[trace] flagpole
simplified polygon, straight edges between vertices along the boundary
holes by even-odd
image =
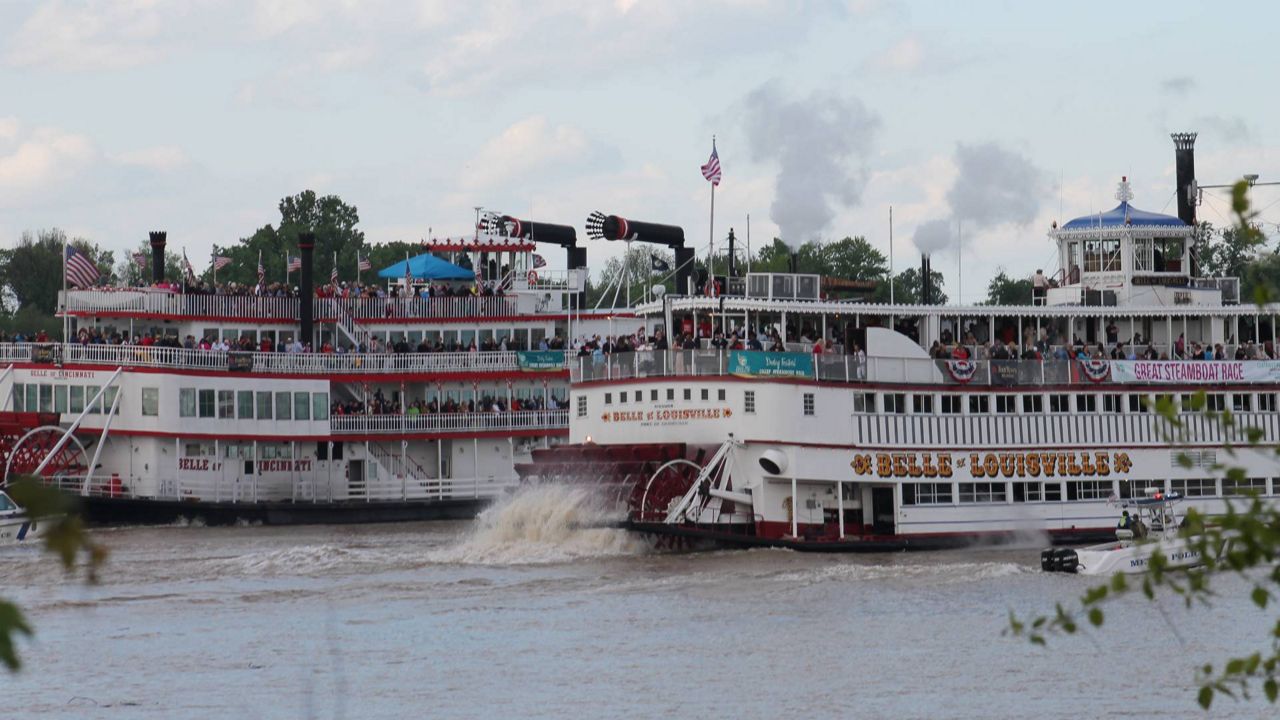
[[[750,273],[751,269],[751,261],[752,257],[751,250],[751,243],[750,214],[748,213],[746,218],[747,228],[747,273]]]
[[[891,205],[889,207],[889,258],[890,266],[889,271],[890,303],[891,305],[895,303],[894,294],[894,248],[893,225],[893,209]]]
[[[65,343],[69,342],[69,319],[66,311],[67,303],[67,294],[67,237],[64,232],[63,237],[63,242],[62,263],[63,267],[62,280],[62,302],[63,326],[62,341]]]
[[[217,274],[218,266],[217,259],[218,255],[216,245],[213,245],[213,252],[211,260],[213,267],[213,284],[216,290],[217,282]]]
[[[708,268],[708,273],[709,281],[713,281],[714,277],[714,268],[713,264],[714,252],[714,206],[715,184],[712,183],[711,191],[710,210]]]

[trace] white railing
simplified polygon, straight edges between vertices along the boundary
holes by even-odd
[[[198,318],[215,318],[294,321],[298,319],[300,299],[293,297],[236,295],[183,294],[157,290],[74,290],[65,292],[65,307],[68,312],[81,314],[152,315]],[[517,314],[517,299],[510,296],[467,296],[457,297],[367,298],[313,298],[313,316],[318,321],[335,321],[339,316],[339,307],[357,321],[380,319],[457,319],[513,316]]]
[[[347,491],[347,501],[372,503],[381,502],[474,499],[489,499],[497,497],[517,487],[518,477],[449,478],[439,479],[387,476],[379,475],[376,479],[366,478],[362,485],[353,484]],[[323,500],[325,490],[322,480],[317,480],[317,491]],[[306,488],[300,488],[300,495],[304,495]]]
[[[284,486],[272,483],[273,493],[261,492],[254,478],[189,477],[161,479],[158,483],[159,490],[156,495],[137,495],[125,484],[95,477],[88,490],[88,496],[166,501],[181,500],[192,502],[191,514],[198,514],[201,503],[219,503],[250,504],[272,502],[317,503],[357,503],[494,498],[517,486],[518,477],[447,478],[441,479],[384,476],[359,482],[349,482],[345,475],[335,474],[332,478],[324,475],[309,475]],[[45,481],[69,494],[80,495],[84,488],[84,477],[59,476]]]
[[[1233,414],[1235,425],[1229,428],[1215,418],[1197,412],[1180,415],[1181,428],[1174,428],[1157,413],[1075,413],[1022,415],[1014,414],[951,415],[853,414],[854,443],[865,446],[950,448],[961,447],[1001,448],[1020,447],[1046,448],[1061,447],[1153,446],[1169,448],[1170,444],[1218,445],[1248,441],[1245,428],[1256,428],[1263,434],[1258,441],[1265,446],[1280,442],[1280,417],[1274,413],[1244,412]]]
[[[219,351],[132,345],[58,344],[24,344],[0,343],[0,362],[29,362],[42,361],[67,364],[90,364],[135,367],[162,367],[209,370],[227,370],[234,365],[236,370],[253,372],[314,374],[369,373],[383,374],[416,373],[506,372],[520,370],[519,355],[514,351],[399,353],[304,353]]]
[[[506,412],[489,412],[388,415],[330,415],[330,433],[337,435],[388,434],[429,432],[434,433],[463,433],[493,431],[543,430],[564,429],[568,427],[568,409],[550,409]]]

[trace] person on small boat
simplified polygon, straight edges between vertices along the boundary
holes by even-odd
[[[1118,524],[1118,529],[1123,529],[1127,530],[1132,529],[1132,519],[1128,511],[1125,510]]]

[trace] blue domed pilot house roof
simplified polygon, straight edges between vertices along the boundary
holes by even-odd
[[[1212,287],[1215,298],[1191,296],[1200,294],[1190,273],[1194,228],[1176,216],[1142,210],[1132,205],[1133,194],[1126,176],[1118,185],[1115,197],[1119,204],[1107,211],[1075,218],[1050,230],[1049,235],[1057,244],[1060,268],[1054,279],[1058,285],[1048,295],[1047,304],[1197,304],[1221,301],[1220,291]],[[1176,295],[1160,289],[1178,288],[1187,291]]]

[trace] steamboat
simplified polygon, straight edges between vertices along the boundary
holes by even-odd
[[[11,342],[0,345],[0,455],[5,481],[32,474],[81,497],[90,521],[144,523],[200,518],[207,523],[359,522],[468,517],[519,482],[514,468],[536,449],[549,449],[568,436],[567,339],[582,332],[604,332],[628,313],[593,314],[583,309],[587,256],[573,228],[488,213],[471,237],[429,240],[422,254],[378,271],[380,286],[313,281],[314,237],[303,232],[298,239],[298,288],[260,285],[250,288],[202,288],[192,279],[165,278],[166,232],[151,232],[151,279],[144,288],[69,288],[60,295],[60,313],[67,325],[64,342]],[[568,270],[549,272],[534,251],[538,242],[566,248]]]
[[[823,295],[824,278],[796,273],[749,273],[708,279],[703,293],[672,294],[635,306],[636,314],[674,332],[672,340],[650,349],[570,359],[569,443],[532,450],[532,462],[516,466],[525,479],[593,482],[625,509],[628,527],[644,533],[728,545],[771,545],[806,550],[876,550],[941,547],[1046,534],[1061,542],[1113,538],[1120,505],[1153,492],[1175,494],[1204,514],[1224,513],[1232,500],[1280,494],[1280,467],[1274,457],[1280,438],[1280,357],[1276,353],[1277,306],[1240,305],[1237,279],[1200,277],[1194,246],[1196,199],[1192,134],[1176,134],[1177,217],[1139,210],[1122,180],[1115,208],[1050,227],[1060,270],[1037,278],[1032,304],[1021,306],[945,306],[930,303],[927,281],[922,305],[888,305],[833,300]],[[1224,463],[1244,467],[1244,477],[1225,476]],[[1178,412],[1176,425],[1156,410],[1167,405]],[[924,257],[920,276],[930,277],[929,257]],[[1228,458],[1225,445],[1247,446]]]

